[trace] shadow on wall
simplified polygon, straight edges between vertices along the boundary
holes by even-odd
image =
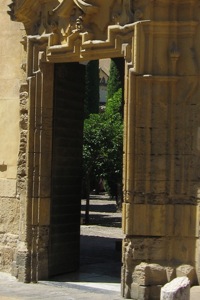
[[[0,164],[0,172],[3,172],[7,171],[7,166],[8,165],[4,164],[4,161],[3,164]]]

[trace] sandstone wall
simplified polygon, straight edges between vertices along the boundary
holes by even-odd
[[[123,262],[124,294],[125,298],[140,299],[160,299],[160,286],[179,276],[179,268],[191,269],[194,274],[191,284],[196,284],[200,282],[199,261],[199,189],[200,149],[199,144],[200,112],[199,97],[200,93],[199,78],[200,45],[199,36],[199,8],[198,1],[169,1],[165,0],[153,2],[143,0],[134,3],[135,12],[140,12],[140,17],[150,21],[141,23],[140,36],[137,40],[138,54],[140,58],[139,65],[139,74],[130,74],[129,79],[131,83],[126,88],[128,94],[133,94],[127,112],[131,129],[129,130],[130,138],[127,153],[127,170],[125,185],[125,200],[123,212],[123,226],[126,236],[123,249]],[[156,277],[152,274],[157,273]]]
[[[20,66],[22,62],[23,49],[20,43],[22,32],[20,23],[11,22],[9,15],[7,13],[8,9],[9,0],[2,0],[0,7],[0,25],[1,29],[0,36],[0,271],[10,271],[11,267],[11,262],[13,261],[18,238],[19,230],[20,204],[17,195],[16,187],[17,169],[17,164],[19,148],[19,91],[23,72]]]

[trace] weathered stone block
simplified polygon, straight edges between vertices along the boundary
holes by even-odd
[[[163,300],[189,300],[190,298],[190,282],[188,278],[186,277],[179,277],[174,279],[169,283],[168,283],[163,287],[161,289],[161,294],[160,299]]]
[[[139,293],[139,287],[140,287],[138,283],[133,282],[131,285],[131,289],[130,293],[131,299],[138,299]]]
[[[153,264],[141,263],[141,264],[135,267],[132,278],[133,278],[133,282],[137,283],[140,285],[145,285],[149,286],[154,285],[162,285],[166,283],[167,281],[167,276],[166,269],[163,267],[157,264]]]
[[[0,270],[8,272],[12,271],[11,270],[11,265],[13,257],[13,249],[7,246],[1,247],[0,245]]]
[[[148,264],[144,263],[140,263],[142,264],[136,266],[132,276],[133,282],[134,282],[140,285],[146,285],[148,284],[149,270]]]
[[[167,281],[167,275],[165,267],[163,267],[157,264],[149,264],[149,277],[148,279],[149,285],[162,285],[166,283]]]
[[[180,237],[191,236],[197,236],[197,231],[195,221],[198,207],[193,205],[173,205],[169,204],[165,205],[129,204],[124,204],[123,210],[126,215],[126,219],[125,230],[128,235],[151,236],[176,236]],[[182,222],[183,219],[188,221]],[[145,220],[145,222],[141,222],[141,220]]]
[[[166,271],[167,277],[168,282],[172,281],[176,276],[176,273],[175,268],[170,267],[166,267]]]
[[[12,276],[16,277],[17,279],[18,275],[18,268],[16,264],[16,261],[13,261],[11,266],[12,268],[11,272]]]
[[[140,286],[140,285],[136,283],[132,283],[131,288],[130,294],[131,298],[131,299],[140,300],[147,299],[156,300],[160,300],[160,291],[162,286]]]
[[[16,235],[18,234],[19,215],[20,211],[19,202],[15,198],[11,198],[11,199],[2,197],[1,199],[0,197],[0,208],[3,208],[1,209],[0,210],[0,232],[3,233],[8,233]]]
[[[0,197],[5,197],[12,198],[16,196],[16,179],[6,179],[0,178]]]
[[[189,265],[182,265],[177,268],[176,269],[176,273],[177,277],[180,277],[185,276],[189,278],[191,286],[192,285],[193,285],[197,283],[197,277],[196,272],[193,266]]]
[[[160,300],[160,294],[162,286],[160,285],[156,285],[158,286],[151,286],[150,289],[150,299],[153,300]]]
[[[141,300],[150,299],[150,288],[146,286],[141,286],[139,287],[138,300]]]

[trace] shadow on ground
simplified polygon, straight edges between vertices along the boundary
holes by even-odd
[[[107,195],[107,197],[103,195],[99,195],[98,199],[96,195],[93,195],[90,200],[89,203],[90,203],[89,208],[89,225],[96,225],[108,227],[116,227],[121,228],[121,212],[117,211],[116,208],[116,204],[115,200],[110,199]],[[86,205],[85,204],[86,200],[83,199],[82,202],[81,210],[81,214],[82,224],[86,223],[85,222]]]
[[[95,197],[90,200],[90,220],[89,225],[81,225],[80,248],[80,269],[76,272],[54,277],[52,280],[63,282],[87,282],[120,283],[121,267],[121,213],[116,212],[116,208],[115,201],[105,197]],[[85,210],[85,201],[82,201],[82,212],[81,216],[84,220]]]

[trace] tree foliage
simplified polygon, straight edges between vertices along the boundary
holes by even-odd
[[[84,181],[87,186],[90,185],[91,178],[94,178],[98,181],[101,177],[107,182],[108,190],[112,196],[117,196],[118,185],[121,184],[122,178],[122,165],[123,131],[123,123],[121,114],[119,110],[120,110],[122,98],[122,89],[119,89],[107,103],[105,112],[98,114],[91,114],[88,119],[85,120],[84,125],[84,136],[83,151]]]
[[[112,98],[115,93],[121,88],[122,90],[121,106],[119,107],[119,111],[123,118],[123,113],[124,113],[123,109],[124,101],[124,59],[122,58],[113,58],[112,60],[111,58],[110,71],[107,89],[107,101],[111,98]]]
[[[121,76],[119,68],[117,62],[113,59],[111,59],[110,68],[110,75],[108,80],[107,91],[107,100],[111,98],[122,86]]]

